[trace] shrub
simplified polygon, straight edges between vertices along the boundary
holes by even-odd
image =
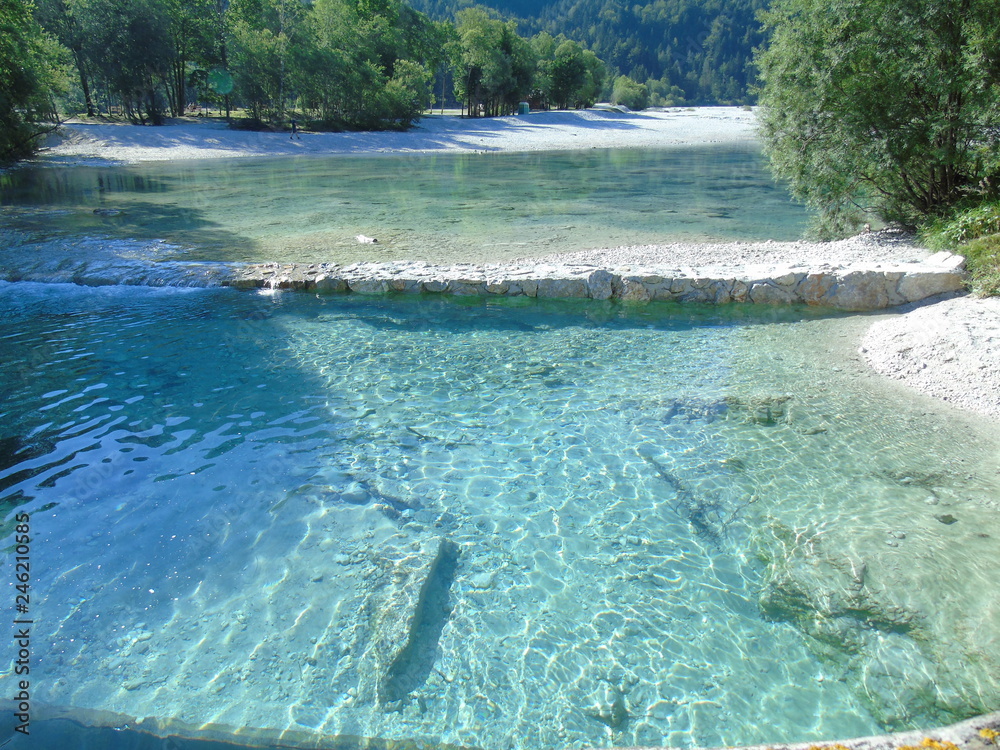
[[[927,225],[921,234],[924,243],[930,248],[953,250],[965,256],[970,279],[969,288],[975,293],[986,296],[1000,296],[1000,201],[982,203],[957,211],[947,218],[939,219]]]

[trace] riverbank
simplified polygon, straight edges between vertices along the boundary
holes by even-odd
[[[969,295],[915,308],[900,315],[881,320],[870,327],[862,342],[860,351],[869,365],[878,372],[929,396],[1000,421],[1000,298],[978,299]]]
[[[495,118],[464,118],[447,115],[428,115],[416,127],[404,132],[303,133],[293,140],[288,133],[230,130],[224,121],[181,117],[162,127],[69,120],[49,140],[41,154],[46,161],[62,163],[101,162],[130,163],[164,160],[305,155],[458,152],[502,152],[555,151],[601,148],[647,148],[749,142],[755,139],[756,120],[753,112],[736,107],[700,107],[636,113],[594,109],[574,111],[538,112],[527,115]]]
[[[533,113],[527,116],[467,120],[452,116],[428,116],[411,131],[375,133],[306,133],[294,141],[286,133],[231,131],[220,121],[186,118],[158,128],[120,124],[68,122],[43,151],[43,162],[61,164],[98,163],[134,163],[143,161],[296,155],[399,153],[552,151],[577,149],[675,147],[754,141],[756,124],[753,112],[736,107],[706,107],[635,113],[596,110]],[[876,325],[862,343],[867,361],[877,371],[916,390],[986,416],[1000,419],[1000,363],[993,332],[1000,329],[1000,308],[995,301],[965,298],[942,305],[923,306]],[[920,263],[931,254],[904,237],[877,233],[835,243],[697,243],[600,248],[580,253],[553,255],[529,251],[510,265],[590,266],[607,269],[684,268],[694,277],[734,277],[751,266],[761,269],[795,265],[814,268],[827,264],[848,275],[850,265]],[[381,259],[379,245],[371,245],[372,260]]]

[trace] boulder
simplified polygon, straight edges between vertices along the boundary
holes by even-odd
[[[613,293],[613,281],[615,278],[611,273],[605,270],[598,270],[592,272],[587,279],[587,286],[589,297],[593,299],[605,300],[611,298]]]
[[[588,296],[587,280],[582,278],[543,278],[538,281],[536,296],[542,298],[582,298]]]

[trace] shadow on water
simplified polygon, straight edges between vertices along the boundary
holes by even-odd
[[[6,227],[25,234],[31,255],[24,260],[36,260],[47,252],[53,255],[63,254],[75,260],[81,260],[80,239],[103,241],[167,240],[173,244],[159,248],[166,251],[144,260],[187,260],[191,249],[217,249],[238,247],[253,248],[253,239],[219,223],[205,207],[172,200],[182,187],[155,175],[114,167],[76,167],[65,169],[23,167],[0,175],[0,206]],[[102,254],[112,257],[121,256],[114,244],[107,244],[93,260],[103,260]],[[7,263],[16,262],[9,245],[5,254]],[[92,242],[87,249],[95,250]]]
[[[348,295],[337,297],[317,298],[318,303],[305,315],[326,316],[344,314],[376,330],[395,330],[403,333],[426,332],[461,335],[474,331],[541,332],[580,327],[621,329],[647,328],[678,331],[739,325],[765,325],[843,316],[843,311],[805,305],[772,306],[731,304],[722,306],[696,303],[656,302],[635,306],[611,300],[571,299],[546,299],[523,297],[500,297],[496,298],[407,295],[378,297]],[[455,316],[456,308],[468,312]]]
[[[318,298],[301,294],[252,295],[223,290],[164,294],[153,290],[114,288],[65,290],[55,285],[42,285],[31,295],[8,293],[0,301],[5,319],[18,323],[4,338],[0,369],[4,385],[4,429],[0,434],[0,501],[6,509],[32,504],[50,487],[72,473],[72,492],[86,499],[111,476],[132,470],[125,452],[156,453],[172,438],[169,422],[192,417],[199,411],[181,406],[194,398],[186,391],[194,381],[205,385],[205,400],[220,417],[198,421],[194,441],[225,427],[225,415],[255,410],[240,401],[248,396],[233,389],[235,381],[243,382],[243,362],[249,351],[258,362],[269,362],[277,382],[295,382],[297,391],[324,392],[324,382],[311,367],[299,367],[286,356],[288,319],[309,320],[335,328],[342,318],[381,331],[411,335],[427,333],[459,337],[475,332],[547,333],[573,328],[687,330],[816,318],[830,313],[812,308],[754,308],[734,305],[722,307],[657,303],[638,308],[607,301],[568,300],[334,296]],[[179,345],[187,354],[164,363],[160,353]],[[206,460],[232,448],[226,441],[205,453]],[[401,676],[419,673],[417,655],[409,666],[400,667]],[[441,563],[440,577],[454,576],[454,563]],[[129,428],[123,433],[118,425],[122,414],[128,414]]]

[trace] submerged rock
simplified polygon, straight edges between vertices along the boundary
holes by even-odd
[[[741,414],[745,422],[761,425],[773,425],[790,421],[789,406],[792,397],[787,395],[772,395],[770,396],[757,396],[748,398],[730,397],[726,399],[728,409],[735,414]]]
[[[447,539],[441,539],[433,560],[429,566],[407,624],[406,635],[400,648],[398,640],[393,655],[379,681],[377,688],[378,702],[383,705],[395,703],[404,699],[425,683],[437,658],[438,644],[442,631],[451,614],[450,591],[456,575],[460,554],[459,546]]]
[[[833,670],[841,671],[841,677],[878,721],[889,729],[900,729],[918,715],[930,723],[946,723],[988,711],[995,705],[996,657],[976,639],[988,617],[984,609],[957,613],[955,618],[941,619],[936,602],[905,586],[919,582],[906,572],[913,568],[913,556],[926,557],[930,536],[890,529],[883,532],[898,546],[889,548],[876,532],[864,536],[865,545],[856,538],[845,540],[818,531],[796,530],[773,522],[760,531],[753,543],[758,549],[758,559],[766,565],[757,604],[762,618],[791,623],[808,635],[807,645]],[[865,558],[857,557],[863,548]]]
[[[598,721],[612,729],[620,729],[627,723],[630,718],[623,692],[619,687],[611,686],[605,691],[604,700],[596,709],[585,712],[588,717]]]

